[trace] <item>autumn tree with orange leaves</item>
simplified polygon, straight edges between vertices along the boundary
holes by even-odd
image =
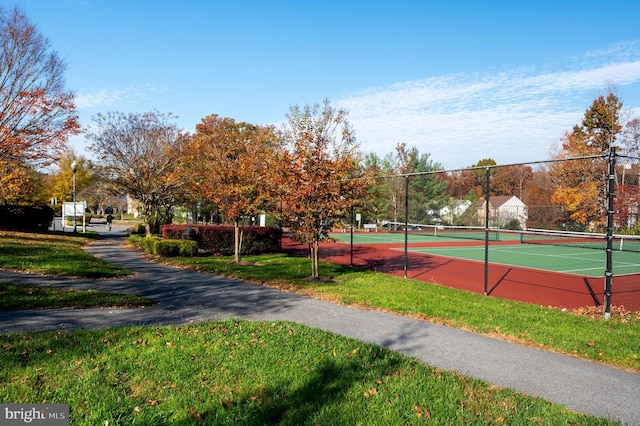
[[[605,157],[615,143],[617,135],[623,130],[619,122],[622,103],[614,93],[610,92],[607,96],[599,96],[586,111],[581,124],[576,126],[563,137],[561,149],[554,158],[558,159],[583,158],[578,160],[569,160],[556,163],[551,167],[550,175],[556,188],[552,197],[553,202],[563,206],[565,214],[563,220],[566,226],[580,230],[592,223],[601,224],[605,207],[605,176],[607,171]]]
[[[299,241],[309,245],[313,279],[320,278],[318,264],[319,242],[329,237],[329,233],[335,221],[348,215],[351,208],[359,203],[370,182],[362,176],[361,156],[357,148],[354,132],[347,120],[347,110],[333,108],[327,100],[321,105],[317,104],[303,107],[295,106],[290,108],[285,129],[285,141],[287,145],[286,160],[280,163],[283,167],[281,175],[284,179],[281,193],[282,207],[281,212],[284,223],[292,230]]]
[[[10,11],[0,8],[0,168],[4,170],[15,170],[13,174],[3,173],[0,179],[3,185],[2,196],[5,200],[12,197],[11,187],[24,191],[25,168],[46,165],[54,161],[64,147],[69,136],[80,132],[75,109],[73,93],[65,91],[63,75],[67,65],[50,48],[49,43],[17,8]]]
[[[280,141],[274,129],[269,126],[258,126],[215,115],[204,117],[196,127],[196,131],[184,150],[181,178],[188,182],[192,192],[205,201],[214,203],[227,219],[233,221],[235,230],[234,261],[239,263],[241,256],[242,232],[240,225],[244,216],[254,216],[264,210],[269,199],[269,188],[273,183],[276,170],[274,163],[276,154],[280,151]]]

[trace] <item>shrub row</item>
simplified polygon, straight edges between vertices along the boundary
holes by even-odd
[[[185,239],[185,232],[189,228],[193,228],[196,232],[194,237],[201,249],[208,253],[226,255],[232,255],[234,252],[234,233],[235,231],[233,226],[210,225],[162,225],[161,232],[164,239]],[[243,235],[241,255],[251,255],[281,252],[281,247],[282,229],[275,227],[262,227],[253,226],[241,228]]]
[[[11,230],[34,231],[46,231],[51,224],[54,212],[50,206],[42,205],[27,206],[25,205],[2,205],[0,208],[0,228]]]
[[[185,256],[195,256],[198,252],[198,245],[196,241],[168,239],[162,239],[156,236],[147,237],[136,234],[131,234],[128,239],[129,243],[144,250],[149,253],[166,257]]]

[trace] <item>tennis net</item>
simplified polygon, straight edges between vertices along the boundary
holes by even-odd
[[[433,237],[456,238],[470,240],[485,240],[485,233],[488,232],[489,241],[500,241],[500,228],[489,228],[487,231],[484,227],[478,226],[464,226],[442,225],[408,224],[406,226],[407,232],[411,235],[417,235]],[[405,232],[405,227],[405,223],[397,223],[389,222],[389,228],[390,232]]]
[[[607,238],[606,234],[589,233],[582,233],[562,231],[544,230],[530,229],[526,231],[517,231],[520,236],[520,242],[524,244],[536,244],[577,247],[590,249],[605,250],[607,243]],[[630,235],[613,235],[612,244],[612,249],[617,251],[640,252],[640,236]]]

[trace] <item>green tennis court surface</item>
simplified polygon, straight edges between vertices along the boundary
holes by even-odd
[[[520,235],[502,232],[499,236],[501,243],[489,242],[489,263],[521,267],[595,277],[604,277],[606,257],[603,242],[597,241],[602,247],[598,249],[567,245],[550,245],[538,243],[530,244],[520,244]],[[408,233],[408,243],[430,243],[424,247],[410,247],[408,251],[468,260],[485,261],[484,241],[480,241],[483,236],[471,236],[466,241],[471,245],[446,246],[446,243],[456,242],[460,243],[466,240],[457,236],[435,236],[418,233]],[[615,249],[612,253],[613,275],[640,274],[640,253],[636,251],[622,251]],[[353,244],[376,244],[405,243],[405,233],[369,232],[353,234]],[[335,239],[348,243],[352,240],[350,233],[331,234]]]
[[[605,252],[601,250],[540,245],[515,244],[511,245],[489,245],[489,263],[525,267],[550,271],[567,273],[585,276],[604,277],[605,267]],[[469,260],[484,261],[485,257],[485,246],[476,247],[449,247],[411,248],[410,251]],[[636,274],[640,272],[640,254],[632,252],[620,251],[613,251],[612,256],[614,275]]]

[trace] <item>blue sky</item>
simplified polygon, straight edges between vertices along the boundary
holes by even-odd
[[[448,169],[465,167],[489,157],[502,164],[548,159],[551,147],[580,120],[595,98],[605,92],[609,83],[614,83],[629,115],[640,116],[640,2],[636,0],[582,1],[541,0],[473,1],[392,1],[212,0],[208,1],[128,0],[0,0],[2,8],[20,7],[67,63],[67,88],[75,92],[81,123],[86,126],[97,113],[158,111],[178,115],[177,124],[190,133],[204,116],[215,114],[257,124],[281,124],[291,105],[313,104],[328,99],[334,106],[347,108],[361,151],[386,155],[401,141],[415,147]],[[82,136],[70,141],[76,153],[88,156]]]

